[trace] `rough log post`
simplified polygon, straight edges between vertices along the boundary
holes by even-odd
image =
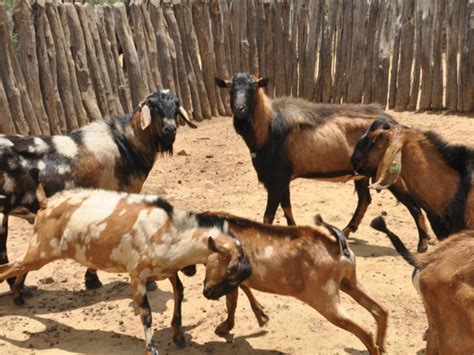
[[[225,110],[221,100],[219,102],[218,94],[214,79],[215,75],[214,52],[212,44],[212,36],[210,26],[210,16],[209,16],[207,4],[199,3],[193,3],[193,21],[198,41],[203,70],[203,75],[204,81],[209,98],[212,116],[225,115]]]
[[[48,117],[43,104],[43,100],[40,87],[39,78],[39,73],[36,50],[36,39],[35,30],[32,21],[32,13],[31,8],[26,0],[18,0],[15,5],[13,12],[13,18],[16,32],[18,35],[18,42],[19,58],[22,71],[23,77],[29,79],[25,81],[38,123],[42,133],[47,134],[50,132]]]
[[[285,64],[284,50],[285,42],[282,5],[281,1],[277,1],[272,4],[272,8],[273,14],[272,18],[273,32],[273,43],[275,44],[273,48],[274,78],[275,92],[275,96],[278,97],[286,95],[286,87]]]
[[[51,134],[63,134],[67,127],[61,125],[62,120],[60,118],[61,114],[64,114],[62,107],[58,89],[56,85],[56,81],[54,77],[57,75],[56,64],[56,58],[54,45],[51,47],[47,37],[52,36],[47,18],[45,12],[45,1],[36,1],[33,5],[33,14],[36,31],[37,54],[40,78],[40,86],[42,90],[45,108],[48,114]]]
[[[102,53],[105,64],[105,69],[107,72],[109,83],[105,83],[110,86],[111,92],[108,98],[109,102],[109,109],[110,107],[115,115],[123,115],[124,111],[121,103],[119,97],[120,96],[118,88],[119,85],[117,75],[117,68],[114,59],[113,49],[111,47],[111,43],[108,38],[106,32],[105,15],[103,5],[96,5],[94,9],[96,14],[98,35]]]
[[[118,94],[122,108],[125,113],[128,113],[132,111],[130,94],[128,86],[126,82],[125,77],[121,63],[119,59],[118,48],[118,44],[116,39],[114,22],[113,17],[113,11],[111,6],[107,4],[103,4],[104,18],[104,26],[105,34],[107,38],[107,42],[110,43],[110,53],[112,57],[113,61],[113,65],[109,66],[109,70],[115,72],[117,80],[117,86]],[[113,77],[113,74],[110,74],[110,77]]]
[[[174,13],[171,4],[164,4],[164,16],[168,25],[168,29],[171,39],[174,44],[174,48],[176,57],[176,61],[177,77],[179,81],[180,97],[181,102],[183,106],[188,112],[192,112],[192,101],[189,83],[186,74],[186,68],[183,55],[182,48],[181,39],[178,27]],[[175,76],[175,83],[178,82]]]
[[[173,74],[173,67],[169,44],[171,40],[166,29],[166,23],[159,0],[150,0],[149,5],[150,17],[154,28],[158,53],[159,69],[163,86],[165,88],[169,88],[177,95]]]
[[[445,0],[437,0],[436,5],[433,23],[433,42],[432,46],[433,52],[433,78],[432,101],[432,109],[438,110],[443,108],[443,75],[442,52],[442,35],[444,26],[445,10]]]
[[[266,61],[265,65],[266,69],[265,76],[271,78],[267,87],[267,95],[273,98],[274,94],[275,84],[274,69],[273,36],[273,19],[272,21],[273,15],[272,6],[269,1],[265,1],[263,4],[266,16],[265,21],[265,45],[266,43],[265,51],[265,55]]]
[[[285,76],[285,95],[290,97],[291,93],[291,83],[292,85],[291,76],[292,71],[291,68],[291,56],[292,52],[291,43],[291,28],[292,23],[290,14],[291,14],[289,2],[285,1],[281,1],[276,4],[280,11],[283,26],[282,37],[283,56],[283,60]]]
[[[460,0],[454,1],[447,6],[448,10],[447,42],[447,55],[446,62],[447,70],[446,93],[446,105],[449,110],[457,111],[458,85],[457,75],[458,47],[458,40],[460,9]]]
[[[323,102],[327,103],[331,102],[332,94],[332,58],[333,38],[336,25],[337,15],[337,1],[333,1],[328,5],[323,5],[323,18],[327,19],[323,27],[323,32],[321,45],[319,67],[318,74],[318,78],[316,86],[316,93],[315,100],[318,102]]]
[[[56,6],[50,1],[46,1],[46,14],[48,18],[56,50],[57,78],[57,86],[64,111],[65,118],[67,129],[67,133],[79,127],[79,123],[74,104],[74,100],[72,94],[71,82],[68,63],[66,55],[64,37],[62,27]]]
[[[389,99],[389,103],[388,105],[389,109],[393,109],[395,106],[396,97],[397,89],[397,81],[399,62],[400,36],[401,30],[400,32],[401,26],[401,13],[400,15],[396,4],[394,4],[395,8],[395,13],[397,17],[396,20],[394,37],[393,41],[391,65],[390,76]]]
[[[321,12],[322,0],[310,0],[309,5],[309,13],[308,17],[309,29],[305,55],[304,82],[304,91],[303,95],[308,99],[312,99],[315,79],[315,75],[316,53],[321,26]]]
[[[233,64],[232,66],[233,59],[232,55],[231,26],[231,21],[229,5],[230,4],[226,1],[220,2],[220,4],[223,16],[223,28],[224,32],[226,61],[226,65],[228,69],[229,75],[233,75]]]
[[[247,22],[248,18],[247,9],[247,1],[238,1],[239,23],[240,51],[241,51],[240,55],[241,61],[241,72],[249,72],[249,42],[247,36]]]
[[[201,61],[198,43],[193,23],[192,12],[192,5],[189,3],[184,4],[183,14],[184,18],[183,22],[185,31],[183,35],[186,37],[186,41],[189,57],[195,73],[200,105],[201,105],[201,114],[204,119],[210,119],[212,115],[209,99],[204,81],[202,69],[199,64]]]
[[[240,13],[239,2],[233,1],[230,5],[231,29],[231,37],[228,38],[232,43],[232,58],[233,72],[237,73],[241,72],[241,51],[240,44],[241,46],[240,35]]]
[[[347,99],[347,89],[350,70],[351,47],[352,41],[353,13],[353,0],[347,0],[342,3],[341,13],[342,28],[341,33],[340,44],[341,48],[339,50],[337,58],[340,59],[340,65],[338,69],[336,85],[336,91],[335,102],[338,103],[342,100],[344,103]]]
[[[175,3],[174,7],[173,7],[182,42],[182,46],[183,58],[185,63],[188,80],[190,86],[190,90],[193,110],[192,112],[194,120],[201,121],[203,119],[200,99],[199,92],[196,75],[194,69],[189,51],[188,41],[188,37],[186,34],[185,22],[183,13],[184,9],[183,8],[187,4]]]
[[[421,38],[421,55],[420,59],[421,73],[421,88],[419,110],[429,110],[431,106],[432,82],[432,74],[431,55],[433,11],[432,6],[433,2],[424,1],[422,5]]]
[[[247,19],[247,36],[249,47],[249,72],[257,76],[259,72],[258,61],[257,37],[258,35],[258,21],[255,0],[249,0],[247,3],[247,8],[248,12]]]
[[[299,2],[298,15],[298,71],[299,75],[298,86],[298,95],[303,97],[304,93],[304,78],[305,58],[305,54],[307,42],[308,30],[308,0],[304,0]]]
[[[224,28],[222,8],[220,2],[217,0],[213,0],[210,13],[212,22],[214,45],[215,54],[216,60],[216,75],[220,78],[224,78],[226,79],[230,77],[230,73],[228,71],[226,63],[225,52],[225,45]],[[225,106],[226,116],[232,116],[232,111],[230,107],[229,96],[221,92],[221,96]]]
[[[259,76],[265,76],[266,70],[266,60],[265,55],[266,51],[265,44],[265,22],[266,14],[263,5],[259,0],[254,0],[256,1],[257,21],[257,40],[258,56],[258,60]]]
[[[102,93],[105,99],[106,107],[108,110],[104,117],[112,117],[117,114],[116,105],[116,98],[112,89],[111,83],[104,54],[102,50],[102,46],[99,34],[99,29],[97,25],[99,21],[96,15],[93,7],[89,4],[84,4],[85,17],[88,21],[90,32],[92,39],[93,45],[90,49],[91,53],[95,53],[97,69],[96,67],[98,77],[102,83]]]
[[[128,74],[130,90],[133,108],[137,107],[138,105],[148,94],[146,90],[144,79],[142,77],[138,55],[134,45],[130,29],[127,18],[125,6],[123,3],[115,3],[113,6],[113,10],[115,23],[115,27],[123,52],[123,56]]]
[[[62,31],[59,32],[63,34],[64,48],[68,69],[69,76],[71,87],[71,95],[73,99],[74,106],[79,126],[82,126],[88,123],[88,118],[82,102],[81,93],[75,68],[75,64],[73,59],[73,55],[69,43],[71,43],[70,37],[70,33],[69,28],[67,24],[67,19],[66,10],[63,3],[57,3],[56,7],[58,11],[59,19]]]
[[[290,94],[297,97],[298,85],[298,81],[297,70],[298,60],[297,56],[298,50],[298,18],[297,3],[293,2],[291,4],[290,17],[291,15],[291,27],[290,25],[291,36],[290,49],[291,47],[290,56],[290,86],[291,90]]]
[[[0,75],[0,133],[3,134],[12,135],[16,133],[11,112],[9,106],[9,104],[6,93],[4,89],[3,83],[1,79],[1,72]]]
[[[146,49],[148,56],[150,67],[152,80],[154,84],[153,87],[156,89],[154,90],[163,88],[163,85],[159,69],[158,50],[156,42],[156,38],[150,16],[150,12],[149,12],[145,3],[141,0],[140,6],[143,22]]]
[[[463,0],[461,4],[460,15],[461,13],[460,28],[460,44],[461,46],[460,51],[461,53],[460,60],[458,94],[458,111],[468,112],[472,110],[473,102],[472,82],[473,76],[469,66],[474,64],[470,62],[470,49],[472,45],[473,38],[469,36],[469,24],[471,11],[469,5],[469,0]]]
[[[392,39],[392,20],[393,14],[392,7],[388,1],[384,1],[380,4],[379,13],[380,15],[377,21],[377,28],[375,44],[374,59],[374,65],[372,79],[373,97],[373,101],[377,102],[385,107],[387,104],[389,77],[390,55],[390,43]]]
[[[336,60],[334,74],[334,83],[332,91],[332,103],[340,103],[341,97],[340,93],[342,92],[342,83],[344,72],[344,65],[343,61],[344,59],[342,54],[343,48],[343,41],[342,41],[344,33],[343,29],[344,19],[344,2],[337,2],[337,11],[335,43],[334,47],[335,59]]]
[[[367,10],[366,1],[355,1],[354,6],[354,15],[352,33],[352,45],[350,59],[350,65],[347,94],[347,102],[352,103],[360,103],[363,91],[364,70],[365,46],[366,39],[365,26],[367,15]]]
[[[133,41],[137,52],[144,87],[147,94],[153,92],[155,89],[155,85],[151,74],[150,63],[146,49],[145,38],[145,33],[142,20],[140,5],[139,1],[133,0],[129,2],[128,10],[129,18]]]
[[[408,110],[412,111],[416,111],[419,94],[420,88],[420,75],[421,49],[422,51],[421,42],[421,31],[422,11],[421,7],[418,2],[415,6],[415,48],[413,69],[412,78],[412,82],[409,100],[408,106]]]
[[[367,26],[367,43],[365,64],[363,84],[364,85],[363,92],[363,103],[366,104],[373,102],[373,95],[374,97],[372,82],[372,76],[374,69],[374,54],[377,48],[374,45],[376,39],[377,23],[377,18],[382,15],[379,11],[379,6],[378,1],[372,0],[369,7],[369,12]]]
[[[87,57],[84,38],[78,15],[73,4],[69,3],[64,3],[65,14],[65,18],[70,34],[69,43],[75,67],[79,89],[81,93],[82,102],[88,117],[92,120],[97,120],[102,118],[100,110],[97,104],[97,100],[92,86],[89,69],[87,63]]]

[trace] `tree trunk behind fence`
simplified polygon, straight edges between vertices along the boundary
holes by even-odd
[[[18,42],[19,58],[23,76],[26,80],[25,81],[38,124],[42,133],[47,135],[50,131],[48,117],[43,104],[43,100],[39,80],[39,71],[36,50],[36,40],[35,29],[32,20],[32,11],[30,6],[26,0],[18,0],[15,5],[13,12],[13,18],[16,32],[18,36]]]

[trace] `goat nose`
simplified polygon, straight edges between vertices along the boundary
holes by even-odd
[[[167,126],[163,128],[163,133],[167,135],[174,134],[176,133],[176,127],[172,126]]]
[[[243,105],[237,105],[236,109],[237,109],[238,112],[244,112],[245,110],[245,106]]]

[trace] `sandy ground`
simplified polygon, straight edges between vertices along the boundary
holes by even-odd
[[[71,261],[58,261],[28,275],[27,284],[38,287],[24,308],[14,307],[6,283],[0,284],[0,354],[35,353],[113,353],[134,354],[143,352],[144,337],[140,319],[134,314],[127,274],[98,273],[105,286],[98,290],[85,292],[83,282],[85,268]],[[209,301],[202,296],[203,267],[199,266],[197,275],[192,278],[182,277],[185,288],[185,301],[183,307],[183,322],[188,347],[177,350],[171,339],[172,292],[168,281],[159,282],[159,290],[149,293],[153,316],[154,339],[161,354],[173,353],[254,354],[288,353],[301,354],[366,354],[365,348],[356,337],[332,325],[310,307],[292,298],[255,292],[270,317],[270,323],[260,329],[242,292],[237,310],[233,344],[213,334],[215,326],[225,318],[225,300]],[[180,128],[173,157],[159,158],[143,190],[161,195],[177,206],[195,211],[224,210],[261,221],[267,193],[258,183],[246,146],[234,132],[229,117],[199,123],[199,129]],[[387,211],[390,226],[399,233],[412,250],[416,248],[417,235],[415,225],[405,208],[397,203],[388,191],[373,195],[373,201],[359,230],[349,242],[357,257],[358,278],[370,294],[390,310],[387,348],[388,354],[406,354],[423,353],[424,343],[421,338],[426,326],[426,320],[422,304],[411,284],[411,268],[395,253],[386,237],[370,229],[368,222],[382,211]],[[298,224],[310,224],[315,213],[320,212],[328,222],[344,227],[357,204],[352,183],[341,184],[299,179],[292,183],[292,198],[295,217]],[[393,113],[402,122],[409,125],[435,130],[452,142],[473,143],[474,122],[471,118],[449,115]],[[31,225],[12,217],[10,225],[9,253],[12,259],[25,249],[31,234]],[[345,296],[343,300],[349,313],[359,322],[375,331],[374,321],[367,312]],[[275,223],[285,224],[283,214],[279,211]]]

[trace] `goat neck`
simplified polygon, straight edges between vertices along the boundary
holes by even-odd
[[[140,125],[140,121],[141,115],[140,110],[133,113],[130,123],[130,127],[131,129],[127,131],[128,138],[134,145],[149,161],[153,162],[155,159],[157,154],[161,151],[160,136],[157,130],[155,125],[150,125],[147,129],[143,130]]]
[[[257,88],[255,96],[255,100],[253,110],[250,110],[248,116],[245,118],[236,119],[234,116],[234,126],[237,132],[241,135],[252,153],[256,152],[262,148],[268,140],[273,117],[271,100],[265,93],[263,88]]]

